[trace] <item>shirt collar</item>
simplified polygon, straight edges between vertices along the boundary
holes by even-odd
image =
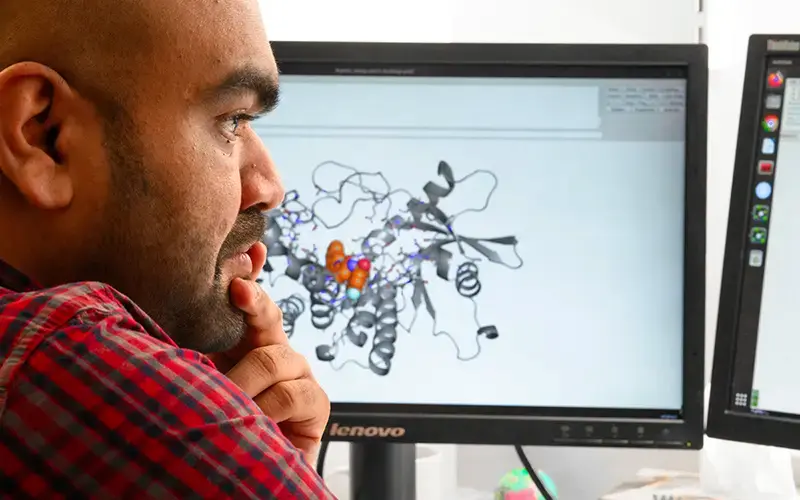
[[[19,271],[12,267],[1,259],[0,260],[0,287],[6,288],[18,293],[30,292],[41,288],[38,284]]]

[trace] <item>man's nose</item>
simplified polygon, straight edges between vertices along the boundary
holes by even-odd
[[[275,208],[283,202],[285,192],[275,164],[261,139],[253,132],[248,141],[247,153],[244,157],[241,171],[242,185],[242,192],[241,211],[257,206],[264,210]]]

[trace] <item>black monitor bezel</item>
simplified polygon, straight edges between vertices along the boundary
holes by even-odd
[[[711,437],[749,443],[800,449],[800,419],[791,419],[732,410],[730,402],[734,372],[735,354],[744,270],[747,224],[754,170],[762,99],[768,58],[784,56],[800,57],[800,52],[769,51],[768,44],[770,40],[800,42],[800,35],[775,35],[753,35],[750,39],[747,54],[728,220],[711,382],[708,419],[706,433]]]
[[[618,73],[620,68],[680,68],[687,79],[684,303],[684,354],[682,419],[608,417],[610,411],[583,408],[580,416],[567,416],[565,409],[529,408],[527,414],[502,408],[475,414],[444,414],[427,405],[404,405],[332,403],[332,416],[327,435],[329,439],[350,441],[370,438],[355,436],[332,436],[331,429],[384,427],[403,428],[402,436],[390,437],[392,441],[403,442],[645,447],[700,449],[703,441],[703,389],[704,379],[706,151],[708,68],[706,47],[702,45],[610,45],[430,44],[323,42],[272,42],[279,69],[312,65],[351,67],[445,66],[450,67],[532,67],[563,68],[578,67]],[[475,409],[460,407],[464,412]]]

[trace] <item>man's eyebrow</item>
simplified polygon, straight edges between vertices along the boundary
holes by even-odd
[[[207,101],[217,102],[244,95],[253,94],[257,95],[259,111],[255,114],[262,115],[271,111],[277,106],[279,99],[279,86],[275,74],[249,67],[245,67],[233,71],[220,83],[212,87],[204,93]]]

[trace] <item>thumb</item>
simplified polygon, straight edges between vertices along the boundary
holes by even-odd
[[[244,313],[245,322],[248,329],[243,347],[249,350],[269,345],[288,343],[288,338],[283,329],[283,315],[279,306],[272,300],[264,289],[255,281],[236,278],[231,282],[230,291],[232,304]]]

